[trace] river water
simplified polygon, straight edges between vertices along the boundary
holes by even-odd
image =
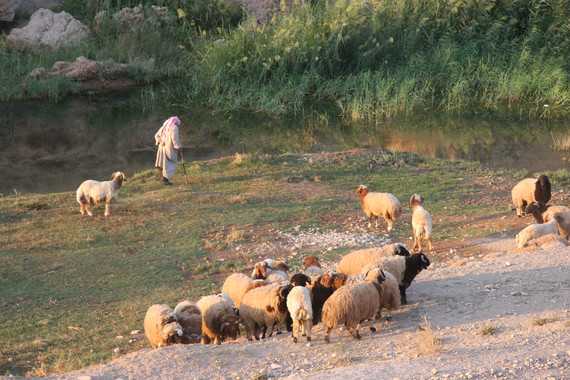
[[[0,194],[58,192],[75,190],[85,179],[107,180],[114,171],[123,171],[128,177],[137,172],[154,168],[155,155],[154,134],[165,119],[172,115],[178,115],[182,121],[181,132],[185,161],[205,160],[240,153],[297,153],[339,151],[362,147],[414,152],[425,156],[479,161],[492,168],[523,169],[532,174],[560,169],[570,170],[570,151],[553,150],[553,141],[570,138],[569,122],[511,121],[476,118],[442,117],[434,114],[380,123],[346,123],[321,111],[311,111],[293,118],[269,118],[257,113],[214,113],[205,109],[160,106],[157,93],[138,90],[121,94],[73,97],[58,103],[48,101],[0,103]]]

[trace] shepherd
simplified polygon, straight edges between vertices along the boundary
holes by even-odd
[[[155,135],[155,141],[158,148],[155,166],[158,169],[162,171],[162,182],[166,185],[172,185],[171,180],[177,166],[178,160],[178,151],[182,152],[182,147],[179,140],[179,131],[180,119],[176,116],[172,116],[164,122],[162,126]]]

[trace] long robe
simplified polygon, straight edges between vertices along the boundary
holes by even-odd
[[[167,178],[170,181],[176,169],[178,161],[178,150],[182,148],[179,139],[179,133],[178,126],[175,125],[170,135],[166,137],[166,141],[164,141],[164,145],[161,144],[161,134],[164,127],[161,127],[155,135],[155,140],[158,147],[157,155],[155,165],[156,168],[162,170],[163,177]]]

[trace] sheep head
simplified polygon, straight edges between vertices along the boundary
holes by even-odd
[[[401,256],[408,257],[411,255],[409,251],[403,244],[399,243],[396,246],[396,250],[397,248],[395,255]]]
[[[334,271],[329,271],[323,276],[322,276],[320,281],[322,286],[329,288],[337,289],[344,285],[347,279],[347,275],[343,273],[341,273]]]
[[[426,268],[430,265],[430,261],[425,254],[421,253],[419,253],[421,269],[428,269]]]
[[[383,271],[379,268],[374,268],[367,271],[367,272],[365,276],[365,281],[373,282],[377,282],[378,284],[382,284],[382,283],[386,278],[386,277]]]
[[[361,199],[365,197],[364,196],[370,192],[369,188],[365,185],[359,185],[355,192],[356,194],[360,194],[361,198]]]
[[[412,206],[413,207],[417,205],[423,205],[424,199],[423,195],[413,194],[407,204],[408,206]]]
[[[542,203],[547,204],[551,197],[551,184],[547,175],[540,175],[536,183],[535,193],[534,196],[536,200]]]
[[[306,286],[307,284],[311,284],[311,280],[308,276],[303,273],[295,273],[291,278],[289,282],[295,286]]]
[[[543,204],[539,202],[534,202],[530,204],[524,210],[526,214],[531,214],[535,217],[536,221],[540,224],[544,223],[544,221],[542,215],[543,212],[546,211],[547,207]]]
[[[254,272],[253,279],[265,279],[267,276],[267,268],[269,268],[269,264],[265,261],[261,261],[263,262],[259,262],[254,265]]]
[[[158,347],[172,345],[178,343],[182,343],[183,331],[181,326],[173,316],[169,316],[163,319],[162,324],[162,329],[161,333],[162,337],[162,341],[165,344],[159,343]]]
[[[316,266],[320,268],[321,268],[321,266],[318,258],[315,256],[311,254],[304,259],[303,263],[304,269],[306,269],[310,266]]]
[[[114,172],[112,175],[111,180],[115,182],[118,182],[119,186],[120,186],[123,181],[125,182],[127,181],[126,178],[125,174],[123,172],[117,171],[119,172]]]
[[[239,336],[239,317],[235,315],[228,314],[222,323],[220,327],[220,331],[222,338],[228,338],[234,340]]]

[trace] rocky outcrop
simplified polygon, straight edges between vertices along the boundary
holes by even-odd
[[[9,22],[14,20],[15,14],[16,4],[15,0],[0,0],[0,21]]]
[[[145,10],[140,5],[133,8],[124,8],[113,14],[110,18],[115,22],[116,22],[121,30],[141,31],[146,24],[157,27],[160,27],[173,22],[174,18],[167,7],[161,7],[154,5]],[[98,28],[101,23],[107,17],[107,11],[100,11],[95,17],[95,27]]]
[[[13,48],[25,50],[35,50],[44,47],[59,48],[64,46],[75,45],[79,44],[82,39],[87,36],[88,30],[86,26],[66,12],[55,13],[50,10],[42,8],[36,11],[31,17],[28,25],[22,28],[13,29],[10,34],[5,38],[7,48]]]

